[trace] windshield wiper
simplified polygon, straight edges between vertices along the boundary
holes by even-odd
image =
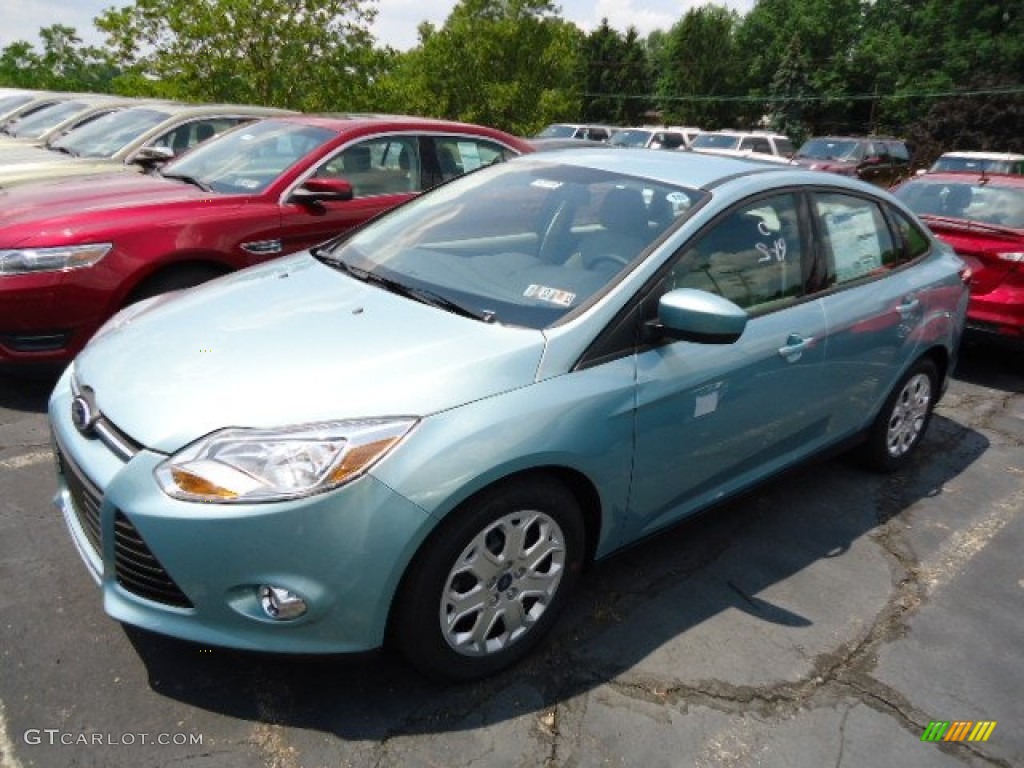
[[[159,174],[166,178],[176,179],[195,186],[206,192],[211,192],[212,188],[208,185],[194,176],[184,174],[170,173],[162,172]]]
[[[1015,236],[1019,234],[1019,230],[1007,226],[983,222],[973,219],[965,219],[924,213],[919,215],[921,219],[929,223],[935,223],[944,226],[971,231],[978,231]]]
[[[63,153],[74,157],[78,156],[74,151],[66,147],[62,146],[51,145],[48,148],[53,151]]]
[[[329,254],[325,249],[319,248],[311,251],[312,255],[322,262],[340,269],[357,280],[374,285],[401,296],[462,316],[471,318],[489,324],[495,320],[495,313],[491,311],[473,309],[428,289],[409,286],[401,282],[364,269],[359,268]]]

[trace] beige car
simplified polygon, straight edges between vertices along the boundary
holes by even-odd
[[[8,121],[15,120],[71,98],[80,94],[47,91],[29,90],[18,90],[7,93],[0,94],[0,126],[5,125]]]
[[[103,94],[81,94],[38,110],[26,116],[12,119],[0,126],[0,153],[12,147],[44,146],[71,131],[109,113],[146,103],[146,100]]]
[[[235,125],[268,116],[295,113],[286,110],[242,105],[202,105],[175,103],[158,103],[137,106],[101,117],[55,141],[48,148],[32,147],[12,149],[0,153],[0,189],[36,181],[116,171],[138,171],[173,158],[201,142]]]

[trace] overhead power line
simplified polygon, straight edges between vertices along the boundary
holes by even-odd
[[[873,93],[796,96],[742,95],[691,95],[669,96],[658,94],[636,94],[583,92],[584,97],[595,99],[639,99],[648,101],[699,102],[738,102],[751,103],[853,101],[887,100],[985,96],[994,95],[1015,95],[1024,94],[1024,85],[1005,88],[936,91],[913,91],[885,94]]]

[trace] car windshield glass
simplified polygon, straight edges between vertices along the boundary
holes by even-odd
[[[554,124],[548,126],[537,135],[536,138],[573,138],[577,129],[572,125]]]
[[[951,183],[920,180],[908,183],[895,190],[895,194],[916,213],[923,216],[934,216],[980,222],[1018,229],[1024,229],[1024,188],[995,186],[988,184]]]
[[[617,274],[662,234],[676,218],[685,216],[705,196],[703,192],[553,160],[554,152],[487,167],[439,188],[388,214],[324,253],[324,260],[440,297],[498,323],[540,329],[551,325],[614,283]]]
[[[721,149],[734,149],[738,148],[740,141],[740,137],[731,135],[706,133],[696,136],[691,145],[694,148]]]
[[[54,148],[66,151],[70,154],[81,157],[109,158],[171,117],[167,111],[149,108],[132,108],[104,116],[75,130],[53,143]]]
[[[256,194],[263,191],[287,169],[314,150],[337,136],[337,132],[324,128],[277,120],[267,120],[248,124],[223,134],[213,141],[201,145],[162,169],[164,176],[188,178],[213,191],[230,194]]]
[[[15,94],[0,98],[0,115],[3,115],[16,109],[32,100],[33,96],[30,94]]]
[[[954,157],[940,157],[933,165],[930,170],[934,172],[941,171],[956,171],[979,172],[984,171],[992,173],[1007,173],[1010,169],[1010,164],[1006,161],[988,158]]]
[[[652,132],[647,130],[630,129],[620,130],[611,137],[610,142],[613,146],[638,147],[644,147],[652,136]]]
[[[797,157],[803,158],[825,160],[841,160],[854,158],[859,143],[855,140],[811,139],[804,143],[797,153]]]
[[[83,102],[77,101],[66,101],[48,107],[18,121],[9,130],[10,135],[22,138],[37,138],[44,133],[77,114],[85,109],[87,105]]]

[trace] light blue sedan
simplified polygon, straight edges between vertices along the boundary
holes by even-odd
[[[551,628],[586,565],[827,450],[856,445],[866,464],[896,470],[913,455],[954,364],[965,317],[968,273],[960,259],[889,194],[855,180],[741,159],[643,150],[577,150],[529,155],[455,180],[334,242],[173,295],[134,304],[107,323],[59,380],[48,409],[61,470],[56,501],[85,564],[102,588],[105,611],[120,621],[205,644],[294,653],[356,652],[388,644],[428,675],[462,681],[491,674],[525,655]]]

